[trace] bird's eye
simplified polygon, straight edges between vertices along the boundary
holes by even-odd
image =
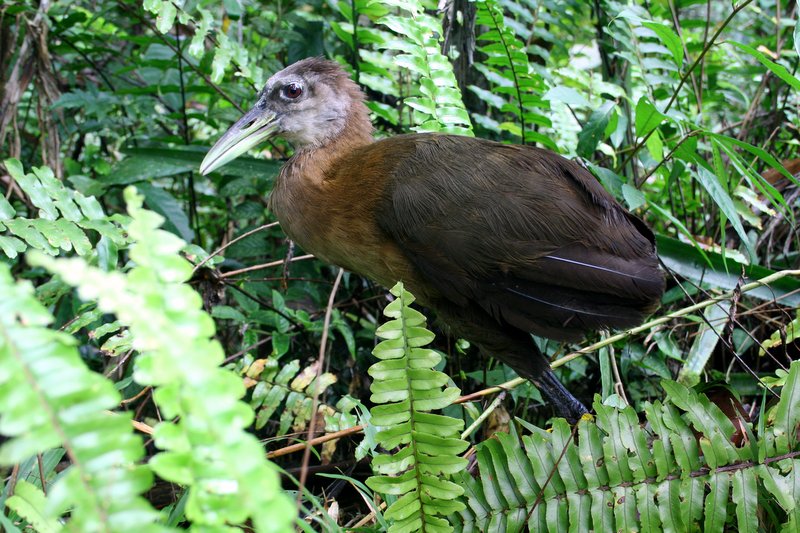
[[[300,97],[303,93],[303,89],[301,85],[297,83],[289,83],[282,88],[282,94],[285,98],[292,99],[296,99]]]

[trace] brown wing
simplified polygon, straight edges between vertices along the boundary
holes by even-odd
[[[379,227],[395,241],[423,277],[454,305],[475,303],[500,322],[528,332],[563,340],[575,340],[591,329],[629,327],[638,323],[658,305],[665,283],[656,258],[653,235],[645,225],[618,205],[589,172],[573,162],[543,150],[462,137],[439,135],[410,135],[380,141],[383,150],[394,154],[391,143],[415,143],[415,150],[396,150],[409,155],[397,159],[376,218]]]

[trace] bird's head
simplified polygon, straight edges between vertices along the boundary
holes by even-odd
[[[257,145],[274,136],[281,135],[298,149],[322,146],[341,134],[353,114],[366,115],[366,109],[363,105],[363,93],[337,62],[316,58],[309,58],[295,63],[273,75],[259,94],[256,104],[221,137],[207,154],[200,166],[200,173],[206,174],[224,165]]]

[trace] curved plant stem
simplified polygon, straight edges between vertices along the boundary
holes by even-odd
[[[703,60],[707,53],[715,43],[717,38],[739,12],[752,2],[752,0],[745,0],[736,6],[719,27],[692,64],[680,78],[678,85],[663,111],[665,113],[669,110],[676,100],[683,86],[694,70]],[[650,137],[657,128],[651,131],[635,144],[628,156],[623,162],[620,168],[624,168],[645,144]]]

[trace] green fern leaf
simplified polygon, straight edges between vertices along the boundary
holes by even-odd
[[[382,2],[384,6],[397,8],[405,12],[401,15],[389,14],[377,18],[376,22],[390,29],[403,39],[389,39],[382,45],[386,48],[400,53],[392,58],[395,65],[406,69],[419,79],[419,94],[406,98],[405,103],[415,111],[414,121],[416,125],[412,129],[419,132],[442,132],[472,136],[472,127],[450,62],[440,51],[440,40],[443,33],[440,20],[425,13],[423,2],[402,0],[398,1],[393,0]]]
[[[388,508],[384,516],[391,524],[389,532],[422,531],[452,531],[452,527],[441,517],[462,511],[465,505],[457,499],[465,492],[462,486],[446,478],[464,470],[467,462],[458,456],[469,444],[458,436],[463,427],[463,421],[428,411],[444,409],[461,394],[457,388],[447,386],[449,379],[446,375],[433,369],[441,360],[441,355],[425,347],[435,336],[426,329],[424,315],[410,307],[414,297],[399,282],[391,291],[397,298],[385,308],[384,314],[391,319],[377,329],[376,335],[383,340],[372,352],[379,360],[368,370],[374,380],[371,387],[372,401],[378,405],[371,409],[371,423],[381,428],[375,438],[380,447],[394,452],[375,455],[372,464],[375,474],[366,483],[371,489],[384,494],[399,496]]]
[[[68,251],[74,250],[79,256],[86,256],[93,252],[93,247],[84,230],[92,230],[120,245],[125,244],[127,239],[119,226],[111,222],[111,218],[106,217],[98,201],[93,197],[87,197],[64,186],[63,182],[55,178],[52,171],[48,167],[33,168],[31,173],[25,173],[20,162],[15,159],[7,159],[4,163],[11,176],[26,194],[35,208],[39,209],[39,218],[14,217],[18,214],[4,198],[0,204],[0,232],[8,231],[11,235],[0,235],[0,252],[12,260],[31,247],[51,255],[58,255],[60,250]]]
[[[739,530],[756,531],[762,528],[758,509],[779,507],[785,514],[784,531],[794,531],[800,523],[800,449],[796,436],[800,426],[800,361],[793,362],[774,413],[774,425],[765,427],[757,438],[750,427],[747,434],[758,441],[738,446],[731,442],[733,423],[703,395],[674,382],[663,382],[671,403],[646,405],[647,431],[631,407],[620,409],[595,402],[596,421],[581,420],[577,429],[577,443],[567,423],[556,420],[550,432],[532,427],[533,434],[522,437],[525,454],[520,453],[516,435],[501,435],[478,446],[480,482],[463,473],[455,479],[465,490],[465,508],[449,517],[460,531],[520,530],[523,526],[518,517],[526,517],[529,531],[573,530],[620,531],[724,531],[732,521]],[[770,452],[759,460],[753,454],[758,448]]]
[[[71,336],[46,328],[53,320],[49,312],[36,300],[32,286],[27,282],[14,283],[6,265],[0,265],[0,359],[0,433],[11,438],[0,447],[0,464],[11,465],[52,448],[64,446],[72,465],[50,488],[46,505],[39,505],[45,497],[23,485],[17,485],[19,496],[8,500],[7,504],[26,518],[41,531],[52,530],[56,519],[70,509],[69,528],[74,531],[91,532],[160,531],[154,523],[159,515],[140,495],[152,485],[152,475],[146,467],[136,465],[144,456],[143,443],[133,433],[128,414],[113,414],[106,411],[119,405],[120,397],[111,382],[86,368]]]
[[[250,519],[257,531],[289,531],[295,508],[281,489],[277,473],[266,460],[263,449],[255,437],[245,431],[255,418],[252,409],[240,400],[244,389],[241,378],[219,367],[224,357],[222,347],[213,339],[214,322],[203,310],[201,298],[186,282],[192,274],[192,265],[178,254],[185,245],[178,237],[159,228],[164,218],[142,208],[142,198],[130,187],[124,192],[131,218],[128,231],[134,242],[129,251],[134,267],[128,272],[105,272],[89,265],[81,258],[56,259],[40,254],[31,255],[30,261],[60,275],[65,282],[77,287],[82,298],[97,302],[97,307],[107,313],[114,313],[121,324],[128,327],[134,348],[140,352],[135,361],[134,378],[140,384],[155,387],[154,399],[166,420],[155,427],[155,445],[162,450],[149,461],[148,466],[165,480],[189,486],[184,515],[198,527],[216,531]],[[60,380],[64,377],[51,369],[47,371]]]
[[[551,149],[555,149],[555,145],[549,137],[536,131],[535,126],[551,127],[551,121],[538,110],[549,108],[549,104],[542,97],[546,91],[545,79],[532,69],[527,56],[524,43],[518,39],[506,22],[502,8],[493,0],[479,0],[477,4],[476,25],[488,29],[476,37],[484,44],[478,49],[488,56],[484,64],[475,66],[494,86],[492,91],[487,91],[474,87],[469,88],[489,106],[499,107],[498,111],[512,116],[516,120],[496,124],[493,128],[499,131],[506,131],[525,142],[538,142]],[[484,126],[491,125],[491,121],[482,120]],[[507,99],[501,98],[498,102],[498,95],[505,95]]]

